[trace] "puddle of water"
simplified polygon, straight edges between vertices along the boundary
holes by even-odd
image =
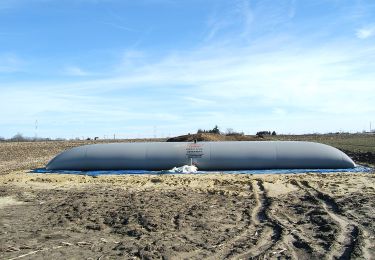
[[[364,173],[371,172],[375,169],[369,167],[361,166],[356,166],[358,167],[347,169],[281,169],[259,170],[248,170],[226,171],[198,171],[192,173],[197,174],[211,174],[215,173],[232,174],[284,174],[317,173],[328,174],[326,173],[345,172],[353,173],[357,172]],[[56,174],[67,174],[86,175],[90,176],[107,175],[129,175],[150,174],[154,175],[167,174],[185,174],[189,172],[183,172],[165,171],[157,171],[135,170],[127,170],[105,171],[69,171],[67,170],[63,171],[61,170],[57,171],[47,170],[42,168],[31,171],[33,173]]]

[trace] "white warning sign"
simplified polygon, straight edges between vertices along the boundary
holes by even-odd
[[[188,144],[186,148],[186,154],[187,158],[202,158],[203,154],[204,156],[203,146],[200,144],[194,143],[190,143],[192,144]]]

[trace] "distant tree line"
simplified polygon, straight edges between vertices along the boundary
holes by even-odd
[[[213,129],[209,130],[206,130],[198,129],[197,133],[199,134],[200,133],[207,133],[220,134],[220,131],[218,126],[216,125]]]
[[[244,132],[237,132],[232,129],[233,128],[228,128],[226,131],[225,135],[228,136],[244,136]]]
[[[233,128],[228,128],[226,132],[225,133],[221,132],[218,126],[216,124],[215,127],[213,129],[207,130],[198,129],[197,133],[199,134],[202,133],[206,133],[217,134],[230,136],[239,135],[243,136],[245,134],[242,132],[237,132],[232,129]]]
[[[259,131],[255,134],[260,137],[261,137],[269,135],[275,136],[277,135],[275,131]]]
[[[50,139],[52,138],[34,137],[26,137],[21,134],[22,133],[17,133],[12,137],[8,139],[4,138],[5,137],[0,137],[0,142],[8,141],[15,142],[25,142],[42,141],[63,141],[67,140],[63,138]]]
[[[244,136],[244,132],[237,132],[230,128],[227,129],[226,132],[221,132],[218,126],[216,124],[215,127],[212,129],[207,130],[203,129],[198,129],[197,134],[203,133],[218,134],[222,135],[231,136]],[[255,134],[260,137],[269,136],[275,136],[277,135],[275,131],[259,131]]]
[[[5,138],[0,136],[0,142],[28,142],[47,141],[68,141],[66,140],[75,141],[80,141],[84,140],[89,141],[91,140],[96,141],[100,139],[98,136],[92,138],[90,137],[77,137],[69,139],[63,138],[35,137],[27,137],[22,134],[23,133],[18,133],[13,136],[14,137],[9,138]]]

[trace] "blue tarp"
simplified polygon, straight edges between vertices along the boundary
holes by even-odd
[[[212,174],[216,173],[231,174],[289,174],[312,173],[320,173],[325,174],[329,173],[344,172],[354,173],[359,172],[364,173],[371,172],[375,169],[368,167],[362,166],[358,166],[354,168],[344,169],[282,169],[260,170],[250,170],[228,171],[198,171],[193,174]],[[36,169],[31,172],[35,173],[56,174],[72,174],[93,176],[104,175],[127,175],[150,174],[154,175],[167,174],[178,174],[173,172],[165,171],[156,171],[134,170],[128,170],[106,171],[57,171],[47,170],[42,168],[40,169]],[[179,174],[185,174],[184,172]]]

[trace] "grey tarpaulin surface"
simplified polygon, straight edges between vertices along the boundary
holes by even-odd
[[[324,144],[309,142],[287,141],[247,141],[242,142],[209,142],[187,143],[181,142],[125,143],[97,144],[76,147],[59,154],[46,165],[47,170],[161,170],[167,170],[177,166],[193,164],[201,171],[223,170],[228,171],[237,170],[260,169],[333,169],[354,168],[355,164],[346,154],[335,148]]]

